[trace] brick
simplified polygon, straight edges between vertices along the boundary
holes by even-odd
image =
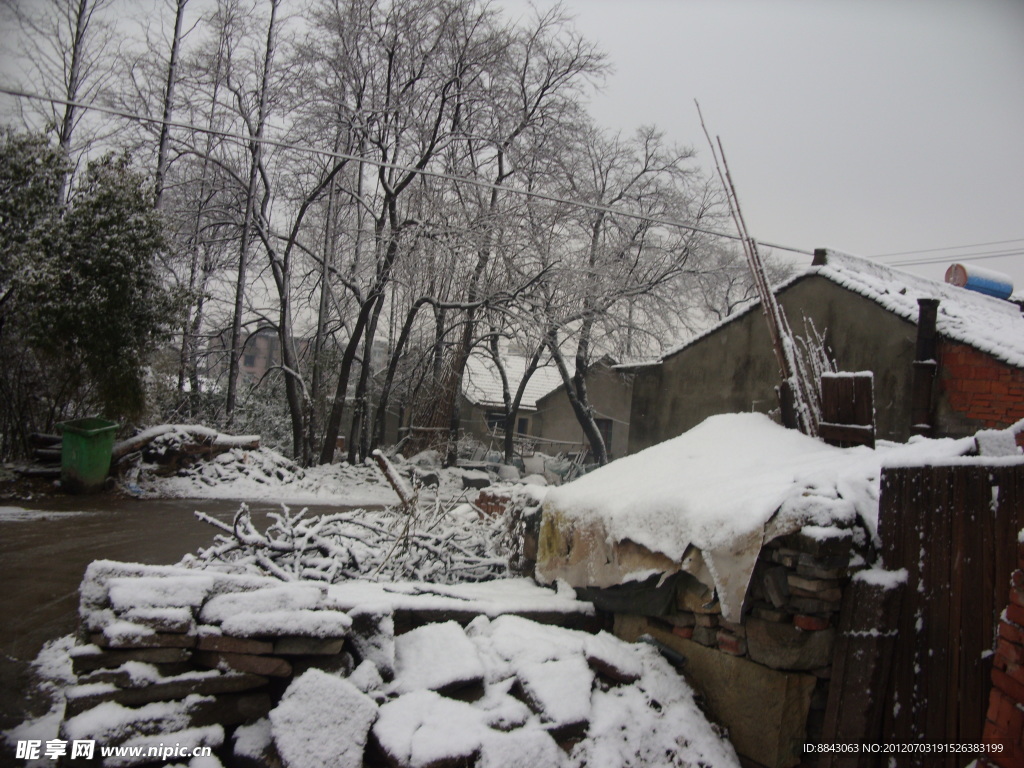
[[[1019,701],[1024,701],[1024,683],[1019,682],[1000,670],[993,668],[992,673],[992,679],[993,685],[1005,693],[1010,697]]]
[[[281,655],[336,655],[341,652],[344,644],[344,638],[328,638],[324,639],[294,636],[275,638],[273,646],[275,653]]]
[[[719,631],[717,637],[717,642],[719,650],[734,656],[742,656],[746,654],[746,640],[736,636],[729,632],[723,631]]]
[[[828,618],[817,616],[802,614],[798,614],[793,616],[793,624],[802,630],[811,631],[818,631],[826,629],[830,626],[830,622]]]
[[[691,639],[694,634],[694,626],[685,627],[673,626],[671,630],[673,634],[685,639]]]
[[[89,687],[71,686],[66,693],[65,717],[69,718],[105,702],[114,702],[131,708],[154,702],[180,700],[194,694],[202,696],[246,691],[266,686],[267,678],[252,674],[223,674],[209,677],[185,679],[170,678],[139,688],[116,689],[93,693]]]
[[[788,575],[787,568],[776,566],[765,570],[762,579],[762,584],[765,595],[775,608],[780,608],[785,605],[789,597]]]
[[[840,610],[840,601],[829,601],[799,597],[791,597],[786,607],[794,613],[817,614],[836,612]]]
[[[1016,625],[1024,627],[1024,608],[1018,605],[1012,603],[1007,607],[1006,611],[1007,618]]]
[[[229,669],[241,672],[270,677],[289,677],[292,673],[292,666],[288,661],[276,657],[206,651],[197,651],[194,655],[195,662],[202,666],[215,669]]]
[[[775,608],[767,603],[758,603],[753,606],[751,610],[751,615],[757,618],[778,623],[790,623],[792,618],[792,614],[784,610]]]
[[[691,640],[707,647],[715,647],[717,644],[717,630],[713,628],[698,626],[694,628]]]
[[[743,624],[729,621],[719,618],[719,627],[729,632],[738,637],[743,638],[746,636],[746,629]]]
[[[1020,645],[1024,645],[1024,634],[1020,628],[1006,621],[1000,621],[998,631],[998,636],[1012,643]]]
[[[1024,713],[1016,705],[1015,701],[998,689],[993,689],[989,702],[988,719],[992,721],[998,729],[1007,734],[1019,734],[1022,726],[1024,726]]]
[[[675,627],[692,627],[695,623],[695,617],[692,612],[680,611],[664,616],[663,618]]]
[[[111,639],[102,633],[92,633],[89,638],[90,642],[100,647],[120,650],[154,648],[191,648],[195,646],[197,639],[195,635],[171,633],[158,633],[131,637],[116,637]]]
[[[1010,642],[1004,638],[998,638],[996,648],[996,653],[1004,658],[1011,663],[1024,665],[1024,647],[1015,643]]]
[[[157,665],[182,663],[188,661],[191,656],[191,650],[176,648],[160,648],[129,650],[94,650],[80,647],[71,654],[73,672],[78,675],[101,669],[116,668],[129,661],[134,661]]]
[[[837,580],[806,578],[794,573],[787,574],[787,579],[790,589],[797,589],[811,593],[818,593],[831,591],[839,588],[840,584]]]
[[[695,622],[698,627],[715,628],[718,626],[718,616],[713,614],[695,614]]]
[[[272,653],[275,645],[271,642],[246,638],[237,638],[221,635],[200,635],[196,646],[197,650],[256,655],[263,655]]]
[[[790,587],[791,597],[802,598],[820,601],[826,601],[839,604],[842,599],[842,592],[839,588],[835,588],[816,592],[808,591],[794,587]]]

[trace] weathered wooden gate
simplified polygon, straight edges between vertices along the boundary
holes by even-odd
[[[839,684],[854,698],[863,697],[863,723],[873,723],[879,732],[862,734],[865,741],[898,744],[973,744],[981,742],[990,689],[991,657],[1000,612],[1005,608],[1011,571],[1017,566],[1018,534],[1024,526],[1024,464],[1013,460],[957,464],[948,466],[887,468],[882,473],[879,530],[886,570],[907,569],[907,580],[888,618],[877,610],[878,621],[895,623],[895,637],[890,626],[878,626],[880,638],[888,634],[891,640],[873,647],[892,653],[882,666],[878,659],[864,660],[862,690],[858,693],[856,664]],[[977,755],[897,755],[897,765],[964,766]],[[876,764],[862,754],[856,765]],[[876,675],[885,666],[887,684]]]

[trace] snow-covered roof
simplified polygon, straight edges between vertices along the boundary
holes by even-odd
[[[1024,318],[1019,307],[1012,302],[994,298],[969,290],[915,275],[863,258],[828,250],[825,265],[810,267],[795,274],[774,289],[778,292],[809,276],[818,275],[875,302],[896,315],[916,324],[919,312],[918,299],[931,298],[939,300],[937,331],[944,338],[963,343],[1016,367],[1024,367]],[[662,361],[760,306],[754,302],[706,331],[667,352]]]
[[[882,443],[880,448],[838,448],[778,425],[761,413],[716,415],[680,436],[614,462],[548,493],[543,507],[547,529],[573,532],[573,556],[561,561],[557,547],[542,543],[538,574],[545,579],[565,578],[571,585],[605,587],[674,570],[687,570],[718,592],[726,618],[738,614],[761,543],[809,525],[827,529],[850,526],[859,521],[873,537],[877,535],[879,482],[882,464],[940,460],[961,456],[974,448],[974,438],[929,440],[921,437],[908,444]],[[627,559],[615,549],[627,541],[656,556]],[[593,552],[585,559],[577,550],[579,544]]]
[[[502,383],[498,369],[491,357],[483,353],[476,352],[468,358],[462,385],[463,394],[470,402],[483,407],[503,408]],[[550,363],[537,369],[528,381],[521,404],[522,409],[532,410],[536,408],[537,401],[562,385],[562,380],[556,367]],[[529,362],[525,356],[509,353],[501,357],[509,382],[510,390],[513,398]]]

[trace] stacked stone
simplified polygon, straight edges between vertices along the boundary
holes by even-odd
[[[853,572],[865,563],[858,551],[856,531],[852,529],[812,527],[771,540],[762,548],[750,582],[743,615],[738,622],[722,618],[720,605],[712,593],[689,576],[682,577],[673,612],[647,622],[674,635],[733,656],[746,658],[771,669],[812,675],[816,681],[811,698],[807,730],[809,738],[820,733],[826,708],[834,642],[844,588]]]
[[[991,676],[992,686],[983,737],[985,743],[1001,745],[1002,752],[987,752],[987,763],[982,759],[978,764],[1002,768],[1024,765],[1024,541],[1018,544],[1019,568],[1012,573],[1009,594],[1009,603],[1000,620]]]
[[[103,562],[92,565],[82,586],[80,640],[87,641],[70,652],[77,683],[67,690],[62,737],[68,740],[92,739],[105,746],[157,743],[222,748],[229,729],[267,716],[289,678],[313,666],[337,671],[354,666],[345,644],[354,620],[330,604],[323,589],[316,585],[287,585],[265,580],[220,578],[178,570],[172,575],[131,574],[131,566]],[[380,645],[380,621],[366,627]],[[359,639],[352,637],[349,645],[359,645]]]

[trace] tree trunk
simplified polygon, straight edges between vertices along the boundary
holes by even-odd
[[[598,464],[603,466],[608,463],[607,451],[602,437],[594,419],[592,408],[589,403],[585,383],[585,377],[579,380],[580,386],[574,380],[575,376],[570,376],[564,357],[559,349],[556,335],[553,331],[548,338],[547,344],[561,376],[571,407],[591,447],[591,451]]]
[[[82,60],[84,55],[85,38],[91,13],[88,0],[79,0],[75,19],[75,28],[67,83],[65,112],[60,126],[59,145],[65,156],[69,156],[70,152],[74,126],[76,108],[74,104],[77,100],[81,77]],[[61,182],[58,198],[63,205],[67,198],[71,172],[70,165]]]
[[[176,83],[184,10],[188,0],[176,0],[177,8],[163,104],[163,121],[160,131],[157,166],[155,176],[155,207],[161,210],[164,187],[164,183],[168,162],[168,150],[170,131],[169,121],[172,117],[174,92]]]
[[[243,314],[249,253],[249,243],[259,176],[259,166],[262,147],[262,140],[266,117],[268,84],[276,47],[276,14],[280,0],[270,0],[271,10],[259,96],[256,132],[250,144],[251,161],[241,238],[230,344],[229,375],[225,407],[226,424],[230,425],[233,419],[237,396],[242,318]]]

